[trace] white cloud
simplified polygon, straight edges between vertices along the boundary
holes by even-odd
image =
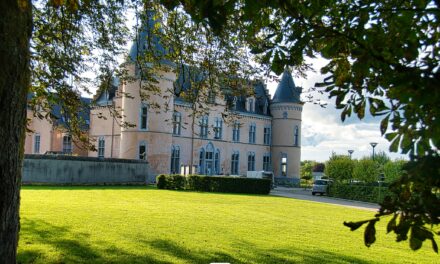
[[[329,104],[324,108],[312,103],[306,103],[303,108],[302,120],[302,133],[301,137],[302,143],[302,147],[301,160],[309,160],[326,161],[333,152],[340,154],[347,154],[349,149],[354,149],[353,158],[359,158],[373,154],[370,142],[377,142],[378,144],[374,151],[385,151],[393,158],[400,158],[405,156],[394,153],[388,153],[389,142],[381,136],[379,128],[381,119],[370,116],[366,116],[362,121],[355,116],[350,117],[343,123],[340,118],[340,110],[336,109],[334,105],[334,99],[328,99],[326,95],[320,94],[315,92],[313,95],[315,99],[325,100]],[[303,87],[303,91],[308,91],[317,82],[321,81],[322,77],[319,73],[319,68],[326,64],[324,59],[316,59],[310,61],[315,67],[315,72],[309,72],[307,79],[298,78],[294,78],[295,84],[299,86]],[[269,92],[273,95],[276,89],[277,83],[273,82],[268,84]]]

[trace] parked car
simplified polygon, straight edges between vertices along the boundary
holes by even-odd
[[[315,180],[313,183],[312,191],[312,195],[319,193],[320,195],[327,194],[328,186],[328,185],[332,183],[332,181],[331,180],[327,180],[322,179],[318,180]]]

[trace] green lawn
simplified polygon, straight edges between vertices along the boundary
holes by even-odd
[[[150,189],[143,187],[24,187],[22,191],[21,208],[21,228],[19,248],[19,263],[75,263],[79,262],[98,263],[201,263],[220,262],[245,263],[439,263],[440,257],[431,250],[429,242],[418,252],[409,251],[407,242],[396,244],[393,235],[384,235],[385,222],[381,223],[377,243],[370,248],[364,247],[362,231],[351,232],[341,224],[345,220],[358,220],[372,217],[372,212],[324,204],[279,197],[185,192]]]

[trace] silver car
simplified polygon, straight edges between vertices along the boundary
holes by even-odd
[[[329,180],[319,179],[321,180],[316,180],[313,182],[312,195],[314,195],[318,193],[322,195],[327,193],[328,185],[333,181]]]

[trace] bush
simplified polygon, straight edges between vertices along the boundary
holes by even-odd
[[[186,177],[181,175],[159,175],[157,178],[157,187],[160,189],[187,190],[209,192],[239,193],[256,194],[267,194],[270,192],[271,184],[271,180],[265,179],[242,178],[209,176],[191,175]]]
[[[368,183],[370,182],[374,182],[378,180],[380,172],[379,168],[379,164],[373,160],[369,158],[364,158],[359,160],[359,161],[355,163],[353,171],[353,179],[366,182]]]
[[[353,169],[355,165],[355,161],[350,159],[348,156],[338,155],[333,155],[330,159],[330,160],[326,162],[324,172],[325,170],[325,175],[326,175],[330,178],[336,181],[344,181],[349,180],[353,177],[352,176]]]
[[[372,184],[368,185],[364,184],[341,184],[336,183],[329,185],[328,194],[330,196],[340,198],[367,202],[378,203],[382,202],[385,196],[392,196],[392,194],[387,187],[378,187],[377,184]],[[380,191],[380,198],[379,195],[379,189]]]
[[[185,189],[185,177],[180,175],[165,175],[161,174],[163,175],[158,175],[156,179],[158,189],[182,190]]]

